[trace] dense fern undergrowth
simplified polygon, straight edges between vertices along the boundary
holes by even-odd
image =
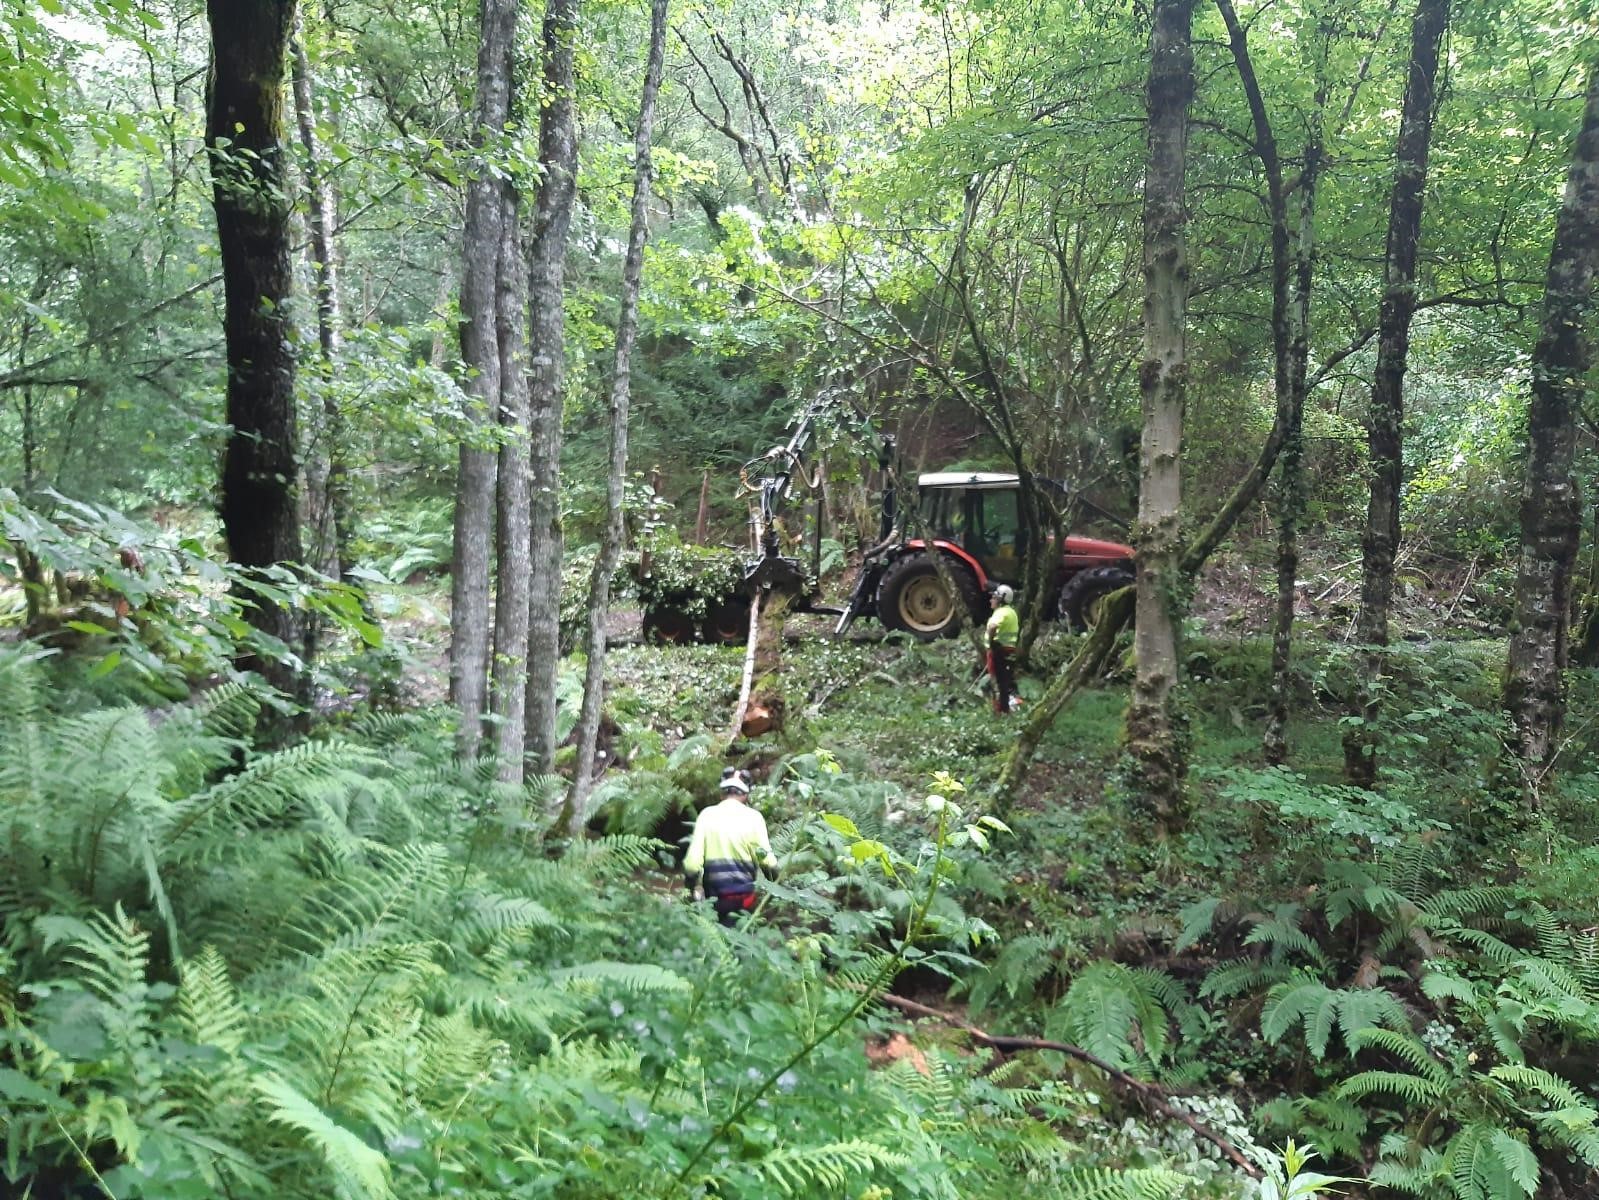
[[[432,710],[342,717],[274,749],[257,735],[273,697],[242,679],[171,699],[24,642],[0,648],[0,796],[8,825],[0,881],[0,1111],[9,1194],[43,1197],[986,1197],[1311,1197],[1311,1174],[1292,1192],[1272,1147],[1308,1143],[1358,1193],[1463,1200],[1590,1196],[1599,1185],[1599,881],[1592,746],[1579,723],[1562,786],[1543,813],[1526,814],[1500,769],[1496,647],[1443,643],[1413,651],[1394,672],[1392,751],[1380,793],[1336,781],[1337,728],[1313,714],[1341,686],[1335,653],[1307,666],[1294,770],[1259,770],[1254,739],[1262,649],[1250,643],[1208,646],[1190,662],[1197,818],[1164,843],[1144,838],[1116,776],[1117,688],[1090,693],[1062,717],[1016,806],[996,814],[984,791],[1011,734],[970,689],[962,650],[888,644],[795,647],[786,666],[793,720],[783,745],[743,746],[787,870],[748,927],[725,931],[680,897],[667,842],[715,788],[715,734],[737,680],[737,653],[716,647],[634,648],[615,655],[613,770],[598,793],[590,837],[559,847],[545,838],[561,780],[511,789],[452,761],[449,717]],[[908,1022],[878,999],[890,986],[992,1030],[1077,1044],[1120,1076],[1050,1051],[984,1049],[952,1025]],[[1184,1121],[1142,1103],[1152,1094],[1268,1172],[1258,1182]]]
[[[48,661],[25,646],[0,650],[0,793],[6,805],[0,1101],[10,1193],[42,1197],[867,1195],[885,1197],[1014,1194],[1020,1180],[1054,1195],[1155,1197],[1176,1194],[1181,1176],[1103,1139],[1091,1147],[1071,1133],[1093,1104],[1071,1085],[1021,1078],[1013,1066],[941,1050],[872,1072],[861,1041],[887,1023],[865,1003],[905,964],[884,947],[909,938],[893,914],[919,914],[927,956],[950,955],[977,928],[933,895],[947,872],[934,872],[920,900],[902,893],[933,862],[957,863],[975,850],[910,838],[907,856],[808,819],[784,824],[778,838],[809,919],[726,932],[661,884],[656,842],[626,833],[550,851],[543,842],[552,781],[512,790],[449,761],[449,729],[435,713],[370,717],[269,753],[251,748],[262,696],[238,682],[159,708],[105,702],[61,686]],[[851,889],[871,892],[878,906],[838,902]]]

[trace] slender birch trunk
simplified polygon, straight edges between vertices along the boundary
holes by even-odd
[[[1149,161],[1145,181],[1144,236],[1144,354],[1140,372],[1143,418],[1140,495],[1137,526],[1136,673],[1126,719],[1127,742],[1140,798],[1164,832],[1180,826],[1184,818],[1183,781],[1186,769],[1185,741],[1173,712],[1173,692],[1177,682],[1180,611],[1180,454],[1186,387],[1186,312],[1189,282],[1185,248],[1186,214],[1184,196],[1189,105],[1194,89],[1191,31],[1193,0],[1156,0],[1151,45],[1151,65],[1147,88]]]
[[[1520,516],[1521,544],[1516,594],[1516,624],[1510,646],[1506,701],[1516,727],[1517,751],[1526,775],[1528,800],[1537,803],[1542,779],[1555,757],[1566,708],[1565,671],[1568,664],[1571,587],[1580,533],[1581,507],[1573,466],[1576,415],[1581,406],[1592,353],[1585,334],[1599,262],[1599,62],[1590,63],[1584,115],[1574,149],[1548,265],[1541,332],[1532,359],[1527,451]]]
[[[1310,308],[1315,266],[1315,205],[1323,157],[1323,116],[1328,94],[1326,67],[1329,35],[1323,29],[1317,33],[1316,84],[1299,183],[1298,228],[1293,250],[1291,302],[1287,314],[1289,329],[1286,376],[1287,400],[1278,497],[1277,591],[1267,723],[1263,736],[1263,756],[1269,764],[1280,765],[1287,761],[1293,634],[1299,561],[1298,536],[1306,502],[1303,468],[1303,417],[1308,387]]]
[[[490,574],[497,465],[487,434],[497,422],[501,389],[497,318],[497,288],[504,216],[503,188],[485,161],[480,161],[467,189],[461,297],[462,359],[472,373],[470,426],[460,448],[455,508],[452,583],[451,699],[460,713],[457,751],[465,758],[475,757],[480,750],[490,648]],[[506,39],[514,36],[514,8],[501,0],[481,0],[476,103],[476,143],[485,160],[494,153],[510,112],[510,52]]]
[[[1385,257],[1385,284],[1379,318],[1379,340],[1371,403],[1368,440],[1371,489],[1362,548],[1363,582],[1355,635],[1362,648],[1360,678],[1350,723],[1343,739],[1346,777],[1356,786],[1371,787],[1376,781],[1381,682],[1386,663],[1394,563],[1399,544],[1402,477],[1403,376],[1407,363],[1410,326],[1416,303],[1416,275],[1424,196],[1433,123],[1435,84],[1441,41],[1449,19],[1450,0],[1419,0],[1414,16],[1409,73],[1402,106]]]
[[[578,729],[578,752],[570,803],[569,832],[574,832],[586,818],[587,799],[593,787],[595,755],[602,713],[607,622],[611,580],[619,564],[623,540],[624,492],[627,471],[631,357],[637,339],[639,299],[645,246],[648,239],[652,176],[651,150],[657,99],[663,74],[669,0],[652,0],[650,39],[634,149],[635,169],[629,239],[624,260],[610,407],[610,448],[607,487],[607,524],[591,581],[584,694]]]
[[[562,550],[560,510],[560,466],[565,364],[563,290],[565,252],[574,201],[578,154],[574,76],[574,59],[578,0],[548,0],[542,31],[544,66],[539,158],[544,172],[536,209],[529,275],[530,333],[529,385],[531,450],[531,522],[528,665],[526,709],[527,755],[534,770],[544,774],[552,769],[556,742],[556,692],[560,665],[559,620]]]

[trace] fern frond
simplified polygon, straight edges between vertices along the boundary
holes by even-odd
[[[252,1081],[252,1087],[267,1104],[269,1119],[297,1132],[318,1154],[330,1173],[340,1200],[389,1200],[393,1195],[389,1182],[388,1162],[384,1154],[335,1121],[318,1106],[277,1075],[264,1075]]]
[[[1066,1173],[1051,1191],[1052,1200],[1168,1200],[1179,1195],[1194,1182],[1188,1177],[1164,1169],[1146,1169],[1119,1171],[1104,1169],[1081,1169]]]
[[[1398,1030],[1371,1026],[1357,1031],[1350,1039],[1351,1050],[1359,1050],[1375,1047],[1395,1056],[1408,1065],[1419,1075],[1440,1086],[1449,1083],[1449,1074],[1422,1042],[1407,1030]]]
[[[816,1189],[835,1196],[847,1194],[852,1181],[868,1176],[878,1169],[902,1169],[911,1165],[908,1157],[871,1142],[856,1139],[815,1146],[804,1146],[775,1150],[751,1164],[758,1176],[786,1196],[792,1196]]]
[[[558,985],[575,990],[597,991],[600,984],[611,984],[636,993],[679,991],[689,990],[689,982],[670,970],[652,964],[594,961],[552,972],[551,977]]]
[[[1245,945],[1260,945],[1269,949],[1274,960],[1290,952],[1298,953],[1325,970],[1328,965],[1325,954],[1319,945],[1298,925],[1299,905],[1288,904],[1276,907],[1270,916],[1257,915],[1251,929],[1244,939]]]
[[[1200,987],[1200,997],[1218,1000],[1228,1000],[1247,993],[1262,990],[1291,978],[1296,970],[1286,963],[1255,962],[1246,960],[1226,965],[1211,972]]]
[[[1501,1064],[1493,1067],[1489,1072],[1490,1077],[1522,1091],[1538,1095],[1563,1109],[1585,1109],[1593,1111],[1589,1104],[1569,1082],[1541,1068],[1516,1064]]]
[[[1162,995],[1169,994],[1164,987],[1156,985],[1151,976],[1117,963],[1096,962],[1084,970],[1075,979],[1050,1018],[1050,1028],[1064,1032],[1070,1040],[1121,1069],[1131,1068],[1144,1056],[1155,1063],[1162,1059],[1169,1043],[1168,1010]],[[1136,1035],[1142,1050],[1132,1042]]]
[[[1413,1106],[1419,1107],[1436,1102],[1446,1094],[1446,1085],[1418,1076],[1395,1071],[1366,1071],[1351,1077],[1340,1084],[1335,1093],[1341,1099],[1356,1099],[1372,1095],[1389,1096]]]
[[[178,998],[179,1012],[190,1038],[198,1045],[211,1046],[231,1054],[236,1053],[244,1043],[247,1019],[229,975],[226,963],[214,947],[208,946],[181,965]]]
[[[95,913],[86,920],[45,916],[36,923],[44,934],[47,948],[55,940],[65,940],[72,948],[65,960],[80,970],[90,991],[99,997],[115,1017],[110,1033],[125,1045],[145,1033],[153,1015],[149,1006],[149,989],[146,980],[149,958],[149,934],[126,916],[119,903],[111,914]]]

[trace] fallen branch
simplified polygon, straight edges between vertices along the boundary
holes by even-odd
[[[879,997],[883,1003],[907,1013],[932,1019],[961,1030],[976,1044],[1004,1052],[1027,1050],[1044,1050],[1062,1053],[1091,1065],[1136,1095],[1156,1113],[1186,1125],[1199,1137],[1213,1144],[1241,1170],[1254,1179],[1262,1178],[1262,1171],[1247,1159],[1233,1144],[1197,1119],[1168,1102],[1161,1088],[1136,1078],[1084,1049],[1070,1044],[1043,1039],[990,1034],[964,1019],[891,993]]]

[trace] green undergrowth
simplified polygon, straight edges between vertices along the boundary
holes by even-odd
[[[1591,930],[1598,924],[1599,734],[1592,721],[1596,676],[1575,673],[1565,755],[1540,812],[1527,809],[1505,753],[1508,729],[1498,703],[1504,643],[1466,640],[1405,643],[1394,647],[1382,696],[1380,784],[1368,792],[1343,783],[1341,743],[1350,685],[1350,653],[1339,647],[1301,646],[1295,672],[1290,764],[1266,769],[1260,750],[1271,651],[1263,639],[1189,642],[1182,702],[1192,730],[1191,820],[1164,840],[1138,827],[1117,770],[1125,684],[1117,677],[1075,699],[1046,738],[1020,795],[1005,816],[1013,832],[950,892],[950,903],[995,931],[937,989],[997,1030],[1073,1041],[1123,1070],[1204,1096],[1205,1119],[1247,1144],[1306,1138],[1340,1171],[1367,1180],[1373,1194],[1463,1200],[1588,1196],[1599,1186],[1599,957]],[[1011,741],[1011,724],[988,711],[965,643],[904,646],[892,641],[800,649],[789,656],[790,689],[826,693],[785,736],[789,754],[820,744],[851,773],[906,790],[937,761],[982,797]],[[1040,646],[1038,667],[1068,658],[1072,640],[1054,634]],[[1042,1077],[1072,1067],[1046,1056],[1025,1069]],[[809,681],[816,669],[844,682],[827,692]],[[1023,696],[1036,698],[1044,679],[1023,676]]]
[[[953,1041],[873,1068],[866,1051],[901,1024],[874,1000],[907,971],[971,972],[994,932],[963,898],[995,883],[983,860],[1007,835],[946,775],[909,793],[885,780],[851,774],[822,752],[787,757],[761,789],[788,870],[752,927],[724,931],[655,866],[662,846],[638,834],[579,840],[555,855],[544,842],[560,781],[496,784],[493,770],[452,763],[450,721],[440,712],[355,716],[302,742],[267,750],[254,743],[265,694],[241,680],[153,708],[65,687],[50,658],[25,645],[0,649],[0,790],[7,825],[0,866],[0,1168],[10,1194],[77,1198],[344,1197],[940,1197],[1158,1198],[1239,1194],[1230,1173],[1186,1171],[1191,1144],[1167,1146],[1141,1126],[1113,1128],[1103,1093]],[[711,761],[705,738],[651,751],[670,769],[697,772]]]

